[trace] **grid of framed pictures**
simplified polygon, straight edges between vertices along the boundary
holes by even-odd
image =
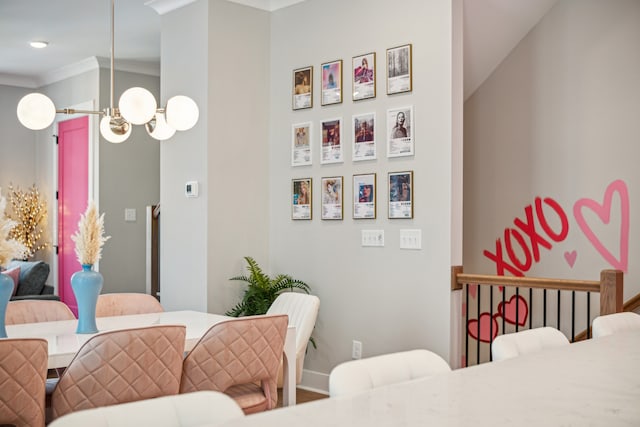
[[[291,166],[309,166],[313,164],[314,141],[318,141],[320,165],[342,163],[345,159],[345,144],[351,143],[351,157],[353,162],[377,160],[379,143],[386,144],[386,157],[391,158],[415,155],[415,117],[412,105],[388,107],[385,118],[378,120],[382,113],[371,108],[369,112],[358,112],[351,116],[351,123],[338,116],[320,119],[315,125],[310,121],[291,124]],[[405,44],[387,49],[385,58],[386,78],[386,93],[390,96],[411,92],[413,88],[412,73],[412,44]],[[413,171],[388,172],[386,187],[388,219],[413,218]],[[351,62],[352,102],[376,99],[377,74],[376,51],[353,56]],[[351,200],[353,219],[375,219],[377,215],[377,176],[375,172],[353,175]],[[343,76],[343,59],[338,59],[320,64],[320,98],[322,108],[342,103],[345,86]],[[321,219],[326,220],[342,220],[344,215],[344,176],[329,176],[320,178]],[[292,110],[313,109],[313,65],[293,70]],[[312,178],[292,178],[292,220],[312,220]]]

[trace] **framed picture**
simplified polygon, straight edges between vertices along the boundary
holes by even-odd
[[[353,219],[376,219],[376,173],[371,173],[369,174],[363,174],[353,175]]]
[[[403,107],[387,110],[387,157],[398,157],[414,155],[414,139],[413,106]]]
[[[376,54],[374,52],[358,56],[352,57],[353,96],[353,100],[356,101],[371,98],[375,98],[376,94]]]
[[[387,49],[387,95],[408,92],[412,91],[412,44],[405,45]]]
[[[292,179],[292,219],[297,220],[312,220],[312,178]]]
[[[306,122],[292,125],[291,157],[291,162],[292,166],[312,165],[312,122]]]
[[[353,131],[352,138],[353,144],[352,142],[353,152],[352,157],[353,161],[369,160],[376,159],[376,144],[375,137],[376,113],[366,113],[352,116],[352,127]]]
[[[313,66],[297,69],[293,71],[293,91],[292,89],[293,97],[292,106],[293,110],[309,108],[313,107]]]
[[[340,103],[342,102],[342,60],[338,60],[322,64],[322,100],[321,105],[328,105]]]
[[[405,218],[413,218],[413,171],[405,171],[403,172],[397,172],[389,173],[388,178],[388,186],[389,192],[388,196],[389,204],[388,210],[390,219]]]
[[[334,163],[338,163],[343,161],[343,146],[341,136],[342,122],[342,118],[337,118],[333,119],[328,119],[321,122],[321,139],[322,143],[321,152],[321,164]]]
[[[343,220],[343,176],[338,177],[332,177],[322,178],[321,182],[322,184],[321,190],[322,198],[322,220]]]

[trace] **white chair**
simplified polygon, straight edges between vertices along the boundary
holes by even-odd
[[[109,427],[113,426],[126,427],[135,427],[147,425],[152,425],[156,427],[182,427],[211,426],[218,425],[230,420],[243,417],[244,413],[231,397],[219,392],[211,391],[200,391],[191,393],[174,395],[103,407],[73,412],[59,418],[48,425],[52,427]]]
[[[431,376],[452,371],[447,362],[438,355],[430,351],[421,349],[392,353],[373,357],[345,362],[337,366],[331,371],[329,379],[329,397],[348,395],[395,383]]]
[[[640,330],[640,315],[633,312],[621,312],[597,317],[592,324],[592,334],[593,338],[596,338],[612,334],[617,332],[633,330]]]
[[[267,311],[266,315],[285,314],[289,315],[289,324],[296,327],[296,385],[301,382],[305,354],[308,342],[315,326],[320,304],[320,300],[317,296],[293,292],[282,292],[275,300]],[[279,374],[278,387],[282,387],[282,377],[283,369],[281,364]]]
[[[513,333],[501,335],[495,338],[491,345],[491,351],[493,360],[498,361],[515,357],[522,355],[541,351],[545,349],[568,345],[569,341],[565,335],[560,331],[552,327],[541,327]]]

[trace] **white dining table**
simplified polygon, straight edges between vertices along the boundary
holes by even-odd
[[[564,426],[601,426],[605,427],[640,426],[640,332],[619,334],[585,341],[516,358],[456,370],[431,377],[382,387],[354,395],[329,398],[257,414],[225,423],[223,427],[283,427],[290,426],[321,427],[344,426],[354,427],[411,426],[537,427]]]
[[[99,332],[162,324],[173,325],[186,325],[186,332],[185,351],[190,351],[210,327],[221,321],[235,319],[234,317],[194,311],[167,311],[167,312],[106,317],[97,318],[96,322]],[[43,338],[47,340],[49,356],[48,363],[49,368],[62,368],[68,366],[72,359],[83,344],[95,334],[76,334],[77,320],[66,320],[12,325],[6,325],[7,334],[8,338],[23,338],[28,337]],[[296,333],[295,326],[290,325],[287,331],[284,347],[283,390],[283,406],[296,405],[296,350],[295,339]]]

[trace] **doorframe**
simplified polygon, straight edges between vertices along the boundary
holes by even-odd
[[[84,116],[88,116],[88,156],[89,160],[88,171],[88,200],[93,199],[99,209],[99,134],[98,130],[100,115],[96,114],[67,114],[63,115],[56,115],[53,126],[54,133],[52,137],[57,138],[59,135],[58,123]],[[55,196],[58,189],[58,146],[54,141],[52,176],[53,189],[52,196],[54,209],[52,211],[52,238],[54,250],[52,251],[51,268],[51,273],[49,277],[53,279],[54,294],[59,294],[58,273],[59,268],[58,263],[58,253],[57,249],[59,244],[58,227],[58,217],[59,201]],[[70,106],[71,109],[90,111],[96,111],[97,103],[95,99]],[[93,267],[97,272],[99,269],[99,262]]]

